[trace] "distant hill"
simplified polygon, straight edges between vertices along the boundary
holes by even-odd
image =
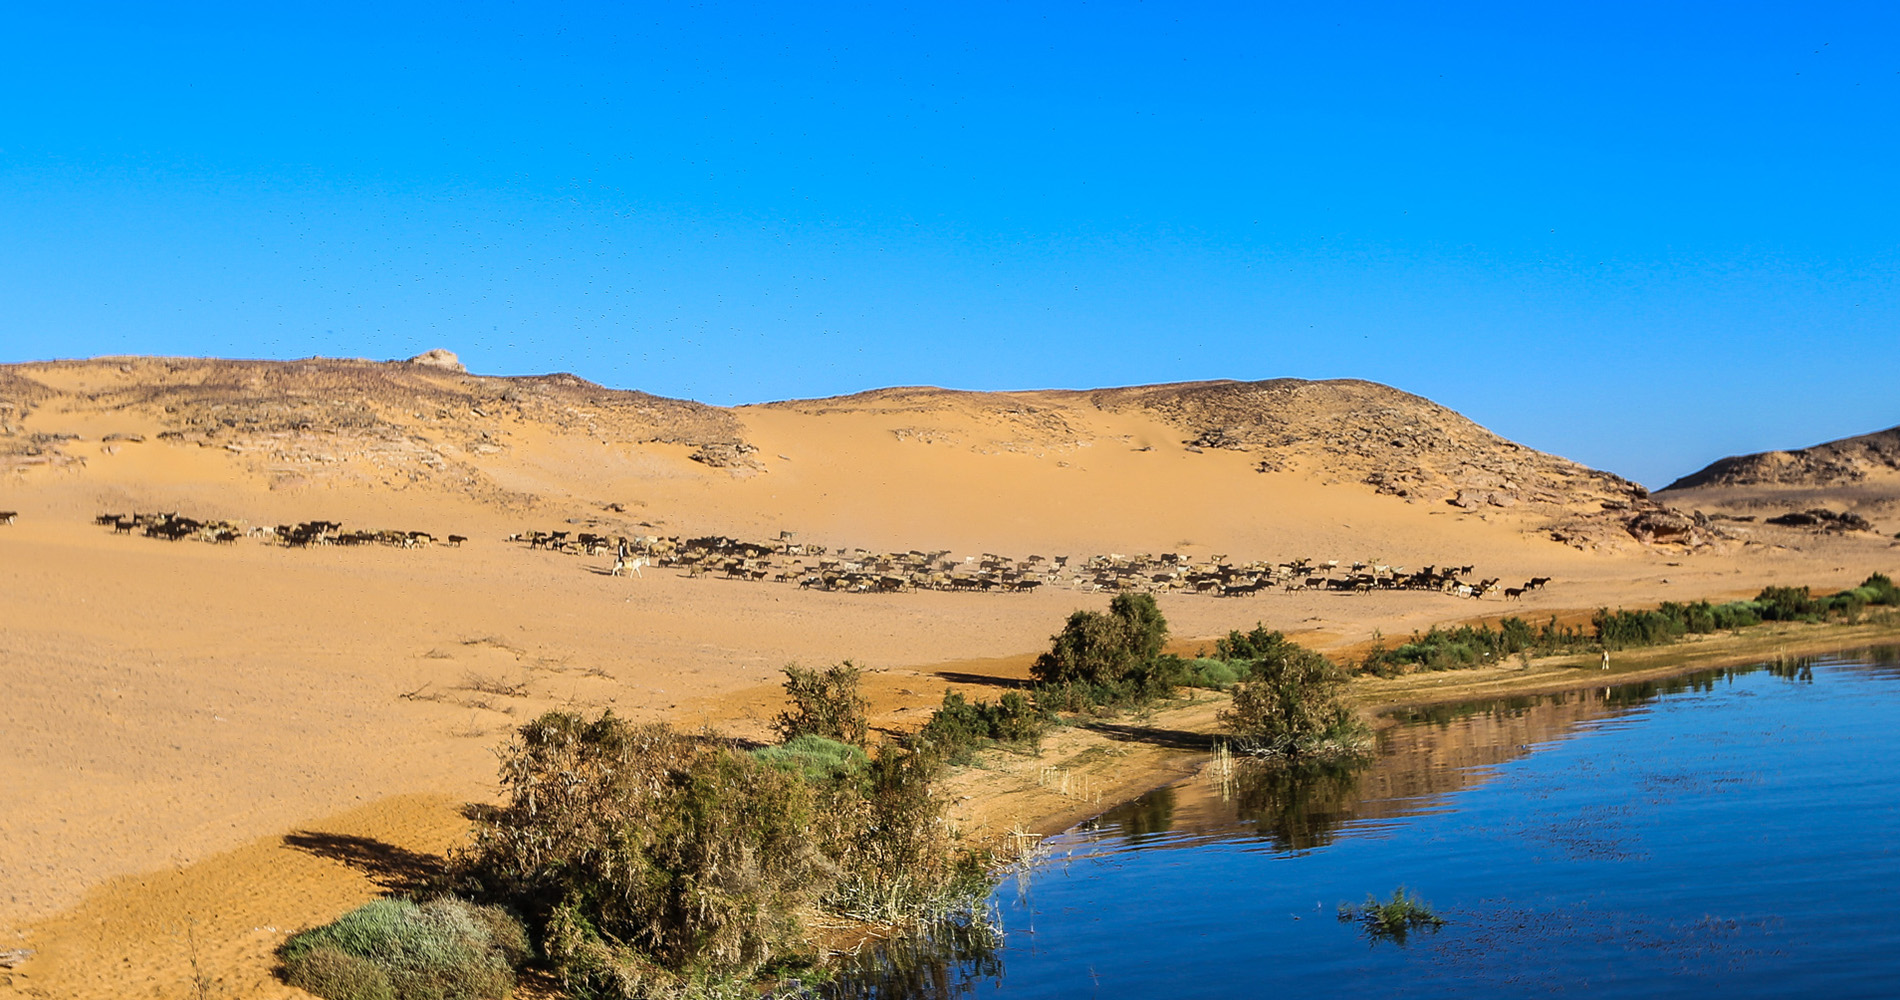
[[[1010,538],[1025,546],[1169,546],[1186,539],[1368,552],[1443,534],[1438,525],[1494,523],[1500,541],[1537,533],[1585,549],[1659,538],[1653,530],[1633,531],[1630,519],[1656,508],[1637,483],[1501,438],[1445,407],[1387,386],[1359,380],[1215,381],[1086,390],[971,392],[922,387],[728,408],[603,387],[569,374],[506,377],[468,374],[448,351],[406,361],[109,358],[0,366],[0,471],[64,470],[61,481],[128,505],[262,490],[301,512],[322,495],[329,511],[350,498],[415,505],[435,495],[516,513],[553,504],[567,519],[623,507],[627,524],[687,524],[719,530],[767,530],[779,525],[898,540]],[[259,502],[231,500],[231,510],[254,510]]]
[[[969,407],[1012,422],[1022,443],[1056,444],[1076,437],[1091,413],[1146,416],[1172,427],[1180,435],[1165,448],[1243,453],[1256,458],[1256,472],[1306,471],[1334,483],[1360,483],[1388,496],[1471,509],[1518,507],[1599,511],[1603,502],[1631,505],[1647,495],[1642,487],[1623,478],[1512,442],[1425,398],[1373,382],[1347,379],[1314,381],[1286,378],[1248,382],[1223,380],[1100,389],[978,393],[923,387],[885,389],[836,398],[764,404],[813,414],[926,412],[953,405]]]
[[[1869,530],[1888,535],[1900,526],[1900,427],[1789,451],[1773,451],[1725,458],[1674,482],[1655,495],[1659,501],[1681,508],[1761,518],[1772,524],[1784,516],[1811,523],[1813,530]]]
[[[1769,485],[1811,487],[1848,486],[1863,483],[1869,479],[1900,474],[1900,426],[1879,432],[1842,439],[1792,451],[1773,451],[1723,458],[1697,472],[1672,482],[1663,492],[1715,486],[1760,486]]]
[[[171,443],[218,448],[249,460],[259,472],[280,479],[336,478],[347,469],[366,481],[391,472],[410,484],[435,484],[495,493],[481,471],[481,457],[504,450],[506,429],[525,425],[606,443],[707,445],[736,442],[742,429],[729,411],[702,404],[600,386],[568,374],[515,377],[472,376],[432,353],[413,361],[386,362],[320,358],[280,361],[173,358],[113,358],[0,366],[0,465],[64,465],[76,457],[59,433],[29,432],[23,425],[34,410],[53,411],[94,424],[115,419],[129,427],[156,428],[156,437]]]

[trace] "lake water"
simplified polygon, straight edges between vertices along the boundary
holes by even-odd
[[[1282,772],[1242,767],[1224,781],[1217,772],[1150,794],[1050,843],[1050,858],[997,890],[1000,947],[934,968],[881,995],[1006,997],[1495,996],[1900,997],[1900,649],[1884,648],[1701,674],[1674,681],[1411,713],[1382,735],[1379,759],[1363,769],[1289,781]],[[1449,921],[1438,933],[1412,932],[1403,943],[1375,939],[1335,916],[1339,903],[1387,896],[1403,884]]]

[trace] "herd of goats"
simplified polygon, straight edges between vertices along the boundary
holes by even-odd
[[[1236,564],[1219,554],[1198,559],[1178,554],[1098,555],[1076,563],[1066,556],[1031,555],[1021,560],[993,553],[954,559],[949,551],[875,552],[798,543],[791,532],[782,532],[777,542],[752,542],[720,536],[615,536],[569,531],[534,531],[509,536],[506,540],[549,552],[616,557],[614,575],[645,566],[685,570],[686,575],[793,584],[808,589],[853,593],[893,593],[919,590],[1020,593],[1048,586],[1094,592],[1179,592],[1239,598],[1271,590],[1321,590],[1360,594],[1387,590],[1430,591],[1479,599],[1498,591],[1510,600],[1548,584],[1548,577],[1533,578],[1520,587],[1502,588],[1497,578],[1468,581],[1474,566],[1428,566],[1415,571],[1400,566],[1305,559],[1282,563],[1259,561]]]
[[[753,542],[721,536],[615,536],[562,530],[519,532],[505,540],[552,553],[615,557],[613,576],[649,567],[678,569],[690,576],[795,584],[801,588],[846,593],[890,593],[921,591],[1024,593],[1048,586],[1091,592],[1180,592],[1232,598],[1256,595],[1264,591],[1325,591],[1363,595],[1375,591],[1424,591],[1480,599],[1496,593],[1513,600],[1550,582],[1548,577],[1533,578],[1519,587],[1501,587],[1498,578],[1470,580],[1474,566],[1427,566],[1418,570],[1372,563],[1310,560],[1230,563],[1224,554],[1197,558],[1178,554],[1096,555],[1075,563],[1069,556],[1015,558],[994,554],[953,558],[949,551],[882,552],[799,543],[792,532],[782,532],[776,542]],[[405,548],[438,544],[437,538],[426,531],[346,530],[336,521],[310,521],[267,527],[167,513],[99,514],[94,521],[124,535],[139,532],[150,538],[232,544],[245,537],[292,547],[374,544]],[[450,534],[439,543],[458,548],[468,538]],[[0,520],[10,524],[9,512],[0,512]]]
[[[194,540],[220,544],[234,544],[241,538],[250,537],[294,547],[318,545],[356,545],[377,544],[406,548],[436,544],[436,537],[424,531],[376,530],[344,531],[340,522],[314,521],[268,526],[249,526],[236,522],[214,519],[201,520],[172,512],[159,513],[101,514],[94,518],[96,524],[109,527],[121,535],[141,532],[147,537],[171,541]],[[458,546],[468,538],[460,535],[449,535],[442,541],[449,546]]]

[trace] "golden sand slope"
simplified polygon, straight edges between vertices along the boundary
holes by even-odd
[[[1895,562],[1889,540],[1764,529],[1682,545],[1645,545],[1619,527],[1644,501],[1629,483],[1502,440],[1423,400],[1366,383],[1220,383],[1093,392],[960,393],[916,389],[726,410],[599,388],[566,376],[503,380],[412,364],[115,359],[0,367],[0,509],[20,512],[0,533],[0,776],[0,949],[38,948],[0,996],[190,996],[190,964],[165,927],[199,926],[234,995],[268,995],[268,947],[287,930],[328,917],[376,887],[352,866],[285,847],[284,835],[324,822],[409,851],[438,851],[459,803],[492,795],[493,745],[532,713],[563,706],[766,735],[781,664],[853,658],[870,669],[881,725],[919,718],[961,675],[1021,669],[1070,611],[1106,603],[1094,593],[842,595],[657,572],[608,578],[608,560],[534,552],[501,539],[528,528],[800,538],[829,546],[1080,556],[1114,551],[1475,566],[1475,576],[1556,581],[1509,610],[1527,614],[1752,591],[1767,581],[1843,585]],[[1179,636],[1211,636],[1260,621],[1330,646],[1506,608],[1432,593],[1307,593],[1230,600],[1165,594],[1161,604]],[[286,548],[248,539],[226,546],[115,535],[90,521],[96,513],[168,509],[262,525],[317,518],[470,537],[462,548]],[[1563,523],[1583,548],[1551,540]],[[149,913],[135,929],[109,913]]]

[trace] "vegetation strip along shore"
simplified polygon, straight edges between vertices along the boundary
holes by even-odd
[[[1262,627],[1216,640],[1214,655],[1189,660],[1163,652],[1168,626],[1151,595],[1123,594],[1104,612],[1075,611],[1033,667],[1033,697],[1011,692],[994,704],[946,691],[942,707],[916,732],[872,744],[856,667],[846,662],[821,671],[787,666],[784,686],[791,703],[775,724],[784,743],[751,751],[713,735],[685,736],[665,727],[552,712],[524,726],[501,755],[507,803],[477,812],[475,843],[457,853],[420,908],[365,907],[291,939],[282,952],[288,978],[330,1000],[379,1000],[415,992],[398,984],[416,980],[442,1000],[490,996],[508,969],[536,960],[575,995],[613,1000],[733,994],[836,977],[838,950],[811,950],[823,930],[851,927],[892,944],[940,928],[981,933],[989,918],[982,904],[1000,870],[993,840],[962,836],[948,825],[937,779],[987,749],[1037,755],[1050,728],[1067,723],[1153,743],[1157,731],[1115,720],[1173,702],[1181,687],[1231,691],[1214,730],[1176,730],[1167,738],[1179,749],[1226,749],[1217,734],[1296,780],[1307,769],[1352,766],[1370,754],[1369,730],[1353,708],[1347,669]],[[1874,628],[1892,628],[1900,589],[1877,573],[1857,588],[1817,599],[1805,588],[1770,587],[1749,602],[1668,604],[1652,611],[1600,611],[1591,621],[1602,673],[1610,673],[1610,651],[1781,621],[1822,628],[1838,618],[1855,625],[1874,607]],[[1498,624],[1433,629],[1388,653],[1379,642],[1356,668],[1381,679],[1515,656],[1520,672],[1534,669],[1534,652],[1570,652],[1589,644],[1581,628],[1532,627],[1511,617]],[[1371,900],[1357,916],[1372,927],[1384,910]]]

